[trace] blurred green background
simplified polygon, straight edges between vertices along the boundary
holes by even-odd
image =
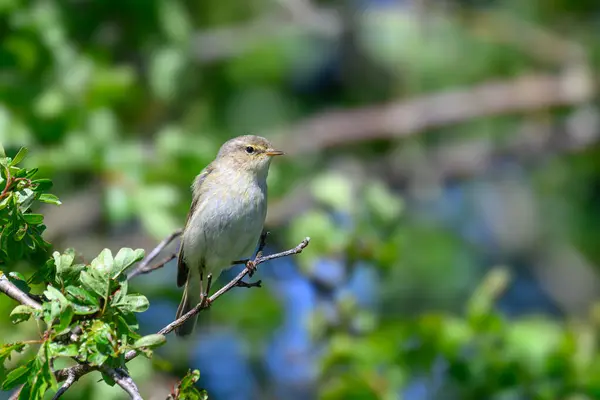
[[[201,369],[201,384],[213,399],[549,399],[600,399],[599,306],[595,303],[600,291],[600,119],[595,74],[600,64],[600,4],[593,0],[358,0],[350,1],[282,0],[218,1],[184,0],[0,0],[0,141],[10,156],[26,145],[30,151],[26,165],[53,179],[63,205],[44,208],[47,240],[59,251],[72,246],[89,261],[104,248],[150,248],[183,224],[191,200],[189,185],[228,137],[251,133],[268,137],[289,155],[274,162],[269,178],[268,252],[284,250],[310,235],[312,243],[302,255],[262,265],[255,279],[263,279],[263,289],[237,289],[212,305],[195,340],[183,343],[172,335],[151,361],[140,357],[129,364],[145,399],[163,399],[189,367]],[[143,333],[153,333],[172,320],[181,294],[176,285],[173,261],[163,269],[136,279],[134,288],[150,298],[151,308],[139,317]],[[93,373],[70,388],[65,399],[123,399],[120,388],[109,388]],[[8,315],[15,303],[0,295],[0,336],[5,343],[36,336],[36,324],[11,325]],[[234,268],[217,283],[233,278]]]

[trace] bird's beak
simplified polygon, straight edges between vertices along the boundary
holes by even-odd
[[[266,151],[266,155],[271,156],[276,156],[282,155],[286,154],[282,151],[273,149],[269,149]]]

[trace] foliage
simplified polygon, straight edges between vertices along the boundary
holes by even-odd
[[[47,390],[57,390],[57,384],[52,367],[57,359],[64,358],[95,366],[125,367],[124,354],[131,349],[140,350],[150,358],[153,349],[165,343],[165,336],[157,334],[142,336],[138,333],[139,327],[135,314],[146,311],[149,305],[147,298],[140,294],[130,293],[125,271],[144,257],[144,250],[123,248],[115,255],[107,248],[89,263],[77,263],[74,250],[70,249],[61,254],[57,252],[26,281],[20,274],[11,273],[8,277],[26,293],[32,293],[31,285],[42,285],[46,288],[41,296],[41,308],[37,309],[26,305],[17,305],[10,314],[13,323],[18,324],[33,318],[40,327],[39,349],[34,358],[6,373],[0,374],[0,385],[4,391],[23,384],[19,398],[26,399],[42,399]],[[2,196],[10,201],[4,202],[3,217],[6,222],[2,235],[3,250],[7,264],[37,251],[43,245],[20,247],[20,241],[27,237],[28,243],[48,245],[40,237],[43,228],[37,228],[43,220],[42,215],[27,213],[34,199],[60,204],[57,198],[42,191],[47,185],[40,185],[39,181],[30,181],[33,172],[19,169],[17,165],[24,157],[26,150],[22,149],[14,159],[3,157],[0,162],[6,171]],[[31,341],[3,345],[0,351],[2,363],[10,358],[12,352],[22,352]],[[106,382],[112,386],[114,382],[110,377],[104,376]]]
[[[168,400],[207,400],[208,398],[206,391],[200,391],[193,385],[199,380],[200,374],[198,370],[190,370],[184,377],[177,385],[174,391],[168,398]]]
[[[0,234],[0,267],[9,266],[21,260],[44,259],[50,246],[41,236],[46,227],[43,224],[43,215],[30,212],[32,205],[37,201],[54,204],[61,204],[57,197],[47,192],[53,183],[47,179],[34,179],[38,170],[19,168],[18,164],[24,159],[27,153],[27,148],[21,148],[14,158],[6,157],[0,143],[0,226],[2,230]]]

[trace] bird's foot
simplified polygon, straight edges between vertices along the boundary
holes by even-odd
[[[212,303],[208,294],[205,294],[202,299],[201,304],[201,308],[207,309],[211,307]]]
[[[257,287],[262,287],[262,282],[263,281],[259,280],[258,281],[250,283],[249,283],[242,281],[238,281],[235,286],[240,287],[248,288]]]
[[[257,268],[256,263],[252,260],[248,260],[245,265],[247,270],[249,271],[249,277],[252,277],[254,273],[255,273]]]

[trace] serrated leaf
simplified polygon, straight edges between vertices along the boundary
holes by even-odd
[[[14,166],[21,162],[26,156],[28,152],[28,149],[24,147],[22,147],[15,156],[10,163],[9,166]]]
[[[41,195],[40,194],[39,201],[47,203],[56,205],[60,205],[62,204],[58,197],[52,194],[46,193],[45,193]]]
[[[143,249],[138,249],[134,250],[130,248],[121,248],[115,257],[111,274],[114,278],[118,277],[122,272],[135,263],[143,259],[145,253]]]
[[[42,223],[44,219],[43,215],[41,214],[23,214],[22,218],[23,216],[24,221],[31,225],[38,225]]]
[[[133,347],[136,348],[146,347],[149,348],[155,348],[160,346],[166,343],[166,337],[161,334],[150,334],[139,339],[134,343]]]
[[[32,314],[35,310],[31,307],[23,305],[17,305],[12,311],[10,315],[12,323],[16,324],[29,320]]]
[[[91,268],[103,274],[110,274],[113,267],[114,260],[113,259],[112,252],[108,249],[105,248],[91,263]]]
[[[144,296],[140,294],[131,294],[126,296],[118,303],[114,305],[126,311],[135,312],[143,312],[147,310],[149,306],[148,299]]]

